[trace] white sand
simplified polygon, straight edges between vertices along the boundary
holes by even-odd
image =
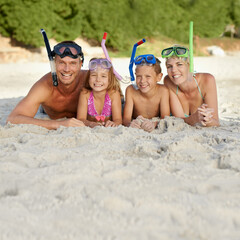
[[[28,91],[33,83],[49,70],[49,63],[34,63],[0,64],[0,175],[0,240],[7,240],[59,240],[63,239],[100,240],[153,240],[157,239],[172,240],[188,239],[215,240],[240,240],[240,114],[239,110],[240,98],[240,57],[221,57],[195,58],[195,70],[213,73],[217,79],[221,128],[212,128],[190,127],[180,119],[170,117],[161,121],[159,128],[150,134],[141,130],[122,127],[114,128],[60,128],[54,131],[31,125],[5,125],[7,116],[18,102]],[[114,65],[123,76],[128,75],[128,67],[129,59],[113,59]]]

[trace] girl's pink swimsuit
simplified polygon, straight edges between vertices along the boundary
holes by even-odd
[[[112,115],[111,104],[111,100],[107,92],[106,92],[104,104],[101,114],[98,114],[95,107],[94,102],[93,92],[91,92],[88,101],[88,115],[97,119],[97,121],[104,121],[106,117],[110,117]]]

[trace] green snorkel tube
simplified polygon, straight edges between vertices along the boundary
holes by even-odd
[[[191,72],[193,77],[194,73],[193,58],[193,21],[190,21],[189,30],[189,54],[190,70],[190,74]]]

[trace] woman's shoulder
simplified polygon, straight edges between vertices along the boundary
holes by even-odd
[[[168,75],[167,74],[164,78],[163,83],[164,81],[164,86],[171,90],[175,92],[177,88],[177,84],[176,86],[170,79]]]
[[[206,86],[214,84],[216,84],[216,82],[215,78],[212,74],[208,73],[197,73],[196,76],[200,85]]]

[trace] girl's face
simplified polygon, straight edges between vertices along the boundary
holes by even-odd
[[[89,82],[89,84],[92,89],[93,90],[98,92],[103,91],[105,91],[107,89],[109,81],[108,82],[109,76],[109,71],[108,69],[104,69],[100,67],[96,67],[98,68],[94,71],[90,71]]]
[[[138,66],[137,65],[135,75],[136,73],[136,83],[138,87],[141,92],[146,93],[150,91],[152,89],[156,87],[157,82],[161,80],[162,76],[162,73],[161,73],[157,75],[155,71],[153,66],[150,66],[144,65],[142,66]]]
[[[181,59],[177,58],[169,58],[166,63],[167,71],[169,77],[174,84],[178,85],[186,81],[188,77],[189,72],[189,68],[188,64]]]

